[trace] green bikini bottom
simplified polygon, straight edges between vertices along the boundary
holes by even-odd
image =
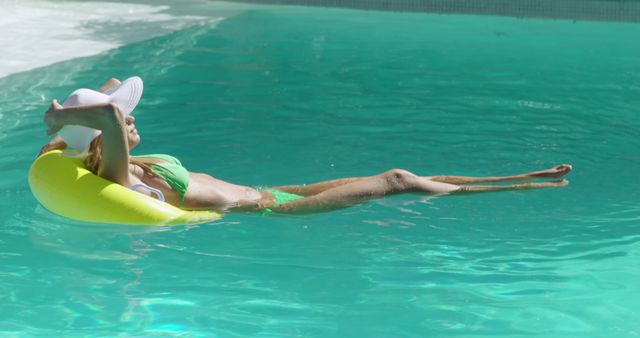
[[[273,194],[275,198],[275,202],[274,206],[276,207],[281,205],[287,203],[300,199],[304,197],[296,194],[288,193],[283,191],[267,188],[258,190],[263,190]],[[266,208],[259,211],[262,215],[273,213],[273,210],[269,208]]]

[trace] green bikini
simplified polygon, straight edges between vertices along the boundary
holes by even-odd
[[[153,163],[149,165],[149,167],[153,173],[162,178],[181,196],[180,207],[183,206],[186,193],[189,183],[189,172],[184,168],[179,160],[171,155],[161,154],[151,154],[145,155],[133,156],[133,158],[156,158],[161,160],[164,162]],[[274,206],[278,206],[304,197],[302,196],[281,191],[275,189],[265,188],[264,190],[274,195],[276,201]],[[268,208],[261,211],[264,213],[269,213],[274,212]]]
[[[179,193],[181,197],[180,206],[181,208],[183,206],[186,193],[189,183],[189,174],[178,159],[170,155],[162,154],[151,154],[147,155],[133,156],[133,158],[155,158],[165,161],[163,162],[153,163],[149,165],[149,167],[153,173],[162,178],[172,187],[172,189]]]
[[[275,199],[274,207],[280,206],[280,205],[300,199],[304,197],[299,195],[286,192],[270,188],[266,188],[261,190],[263,190],[268,192],[274,195]],[[269,208],[267,208],[260,210],[261,215],[265,215],[273,212],[273,210]]]

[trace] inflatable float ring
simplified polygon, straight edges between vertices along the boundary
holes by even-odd
[[[30,187],[33,194],[44,207],[54,213],[72,219],[82,221],[117,224],[165,226],[187,224],[194,224],[212,221],[222,217],[220,213],[209,211],[186,211],[175,207],[169,204],[131,190],[93,174],[85,168],[82,159],[65,155],[61,150],[54,150],[43,154],[35,160],[30,169],[28,177]]]

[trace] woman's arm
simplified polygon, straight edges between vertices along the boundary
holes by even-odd
[[[52,139],[46,144],[42,147],[38,155],[39,156],[46,152],[53,150],[60,149],[66,149],[67,145],[64,141],[60,136],[57,136]],[[105,82],[97,91],[104,93],[120,85],[121,81],[115,78],[111,78],[111,79]]]
[[[104,104],[63,108],[56,100],[53,100],[51,105],[45,116],[45,122],[49,129],[46,134],[51,135],[57,132],[65,125],[79,125],[84,126],[102,131],[103,142],[102,155],[102,162],[99,169],[98,175],[106,179],[125,186],[129,186],[129,150],[127,138],[127,130],[125,121],[119,109],[113,104]]]

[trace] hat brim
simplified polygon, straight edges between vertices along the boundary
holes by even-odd
[[[110,96],[110,102],[118,106],[124,116],[127,116],[134,110],[141,98],[143,90],[143,84],[142,79],[136,76],[127,79],[118,86],[105,93]]]

